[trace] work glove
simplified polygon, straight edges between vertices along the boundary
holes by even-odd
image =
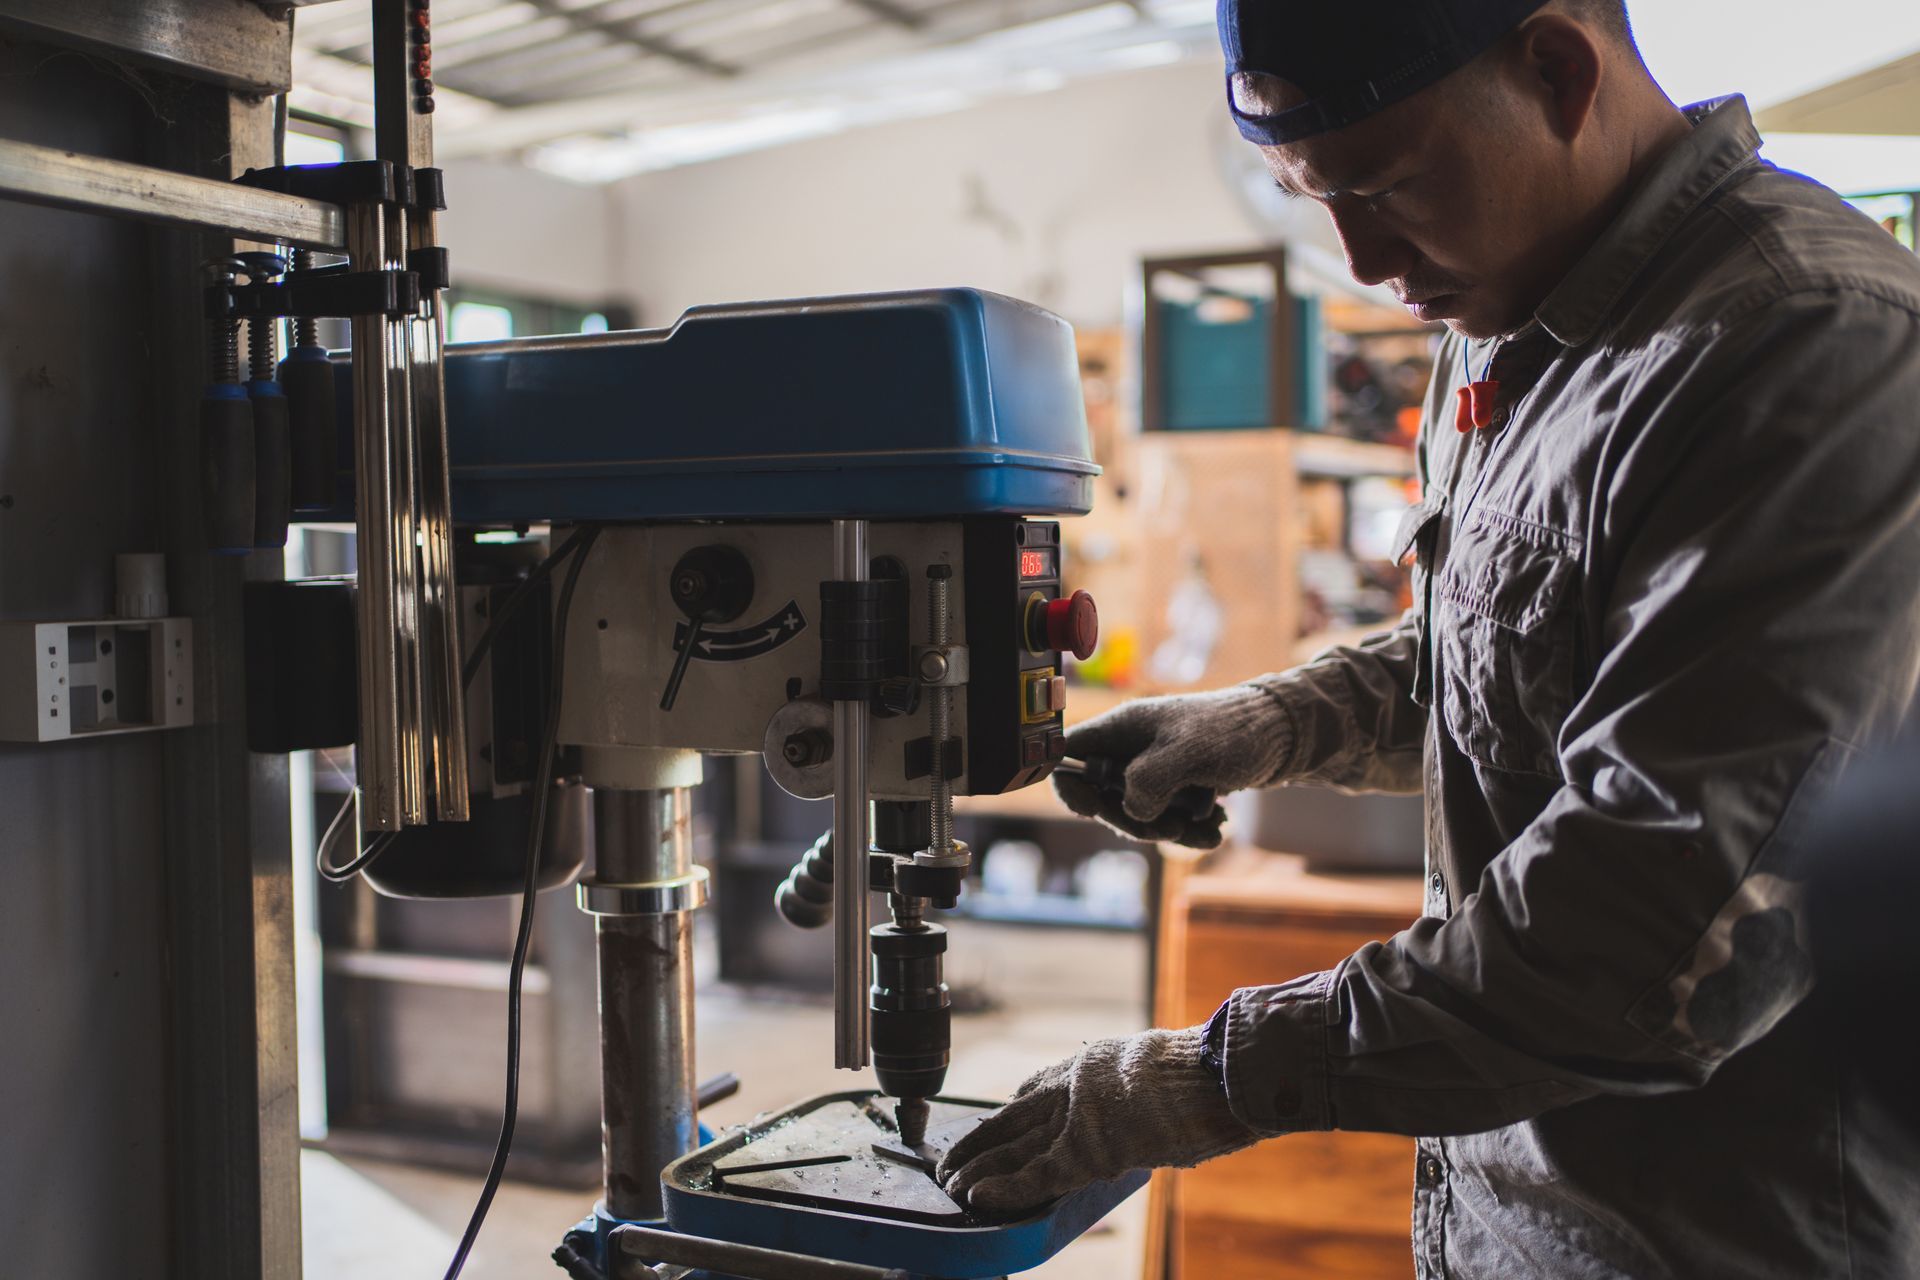
[[[1261,1137],[1234,1117],[1212,1069],[1202,1061],[1206,1026],[1177,1031],[1152,1030],[1129,1037],[1103,1040],[1027,1079],[1009,1103],[956,1143],[938,1164],[935,1176],[950,1198],[976,1212],[997,1217],[1037,1207],[1094,1182],[1116,1178],[1131,1170],[1167,1166],[1188,1167],[1255,1143]]]
[[[1107,761],[1124,766],[1118,788],[1107,778],[1056,771],[1052,779],[1057,795],[1072,812],[1097,819],[1125,836],[1148,841],[1170,841],[1198,849],[1218,848],[1226,815],[1207,793],[1220,794],[1273,783],[1293,753],[1294,733],[1291,718],[1275,693],[1257,684],[1244,684],[1208,693],[1150,698],[1129,702],[1070,731],[1066,739],[1066,755],[1086,762]]]

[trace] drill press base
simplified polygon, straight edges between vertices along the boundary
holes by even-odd
[[[906,1271],[916,1276],[966,1280],[1003,1276],[1036,1267],[1082,1234],[1147,1181],[1145,1170],[1083,1189],[1015,1221],[990,1221],[972,1214],[950,1200],[925,1170],[874,1150],[895,1139],[891,1099],[873,1090],[816,1097],[728,1134],[669,1166],[662,1176],[668,1222],[678,1232]],[[933,1099],[925,1144],[937,1158],[997,1105],[993,1103],[943,1097]]]

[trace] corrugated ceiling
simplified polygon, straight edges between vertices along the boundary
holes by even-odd
[[[948,109],[997,94],[1043,89],[1078,74],[1172,60],[1211,48],[1212,0],[435,0],[431,9],[437,143],[442,156],[513,154],[575,178],[599,180],[871,121]],[[297,10],[294,106],[363,127],[372,121],[367,4],[338,0]]]

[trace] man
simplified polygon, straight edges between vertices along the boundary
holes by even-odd
[[[1065,803],[1135,835],[1211,846],[1220,826],[1168,813],[1175,792],[1303,782],[1427,795],[1428,899],[1422,920],[1327,972],[1236,993],[1207,1026],[1103,1042],[1039,1074],[941,1162],[943,1185],[982,1211],[1006,1213],[1133,1167],[1192,1164],[1270,1136],[1336,1128],[1416,1135],[1414,1248],[1421,1277],[1920,1276],[1920,1142],[1859,1104],[1813,981],[1801,916],[1807,810],[1858,750],[1890,739],[1920,686],[1920,263],[1823,187],[1765,165],[1743,100],[1676,109],[1638,58],[1621,3],[1604,0],[1220,0],[1231,111],[1283,190],[1327,208],[1357,280],[1388,284],[1419,317],[1447,322],[1419,451],[1425,496],[1403,528],[1416,605],[1398,627],[1297,670],[1211,694],[1134,702],[1072,734],[1070,752],[1127,761],[1123,795],[1059,778]]]

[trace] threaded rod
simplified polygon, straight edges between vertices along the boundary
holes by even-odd
[[[250,378],[255,381],[269,382],[276,380],[279,360],[277,319],[262,317],[248,321],[248,359]]]
[[[207,338],[208,378],[212,383],[239,383],[240,357],[239,353],[241,321],[235,319],[223,319],[212,322],[209,326]]]
[[[317,322],[314,318],[302,316],[294,319],[292,323],[292,344],[295,348],[318,347]],[[314,254],[311,249],[297,248],[292,251],[291,265],[293,272],[304,272],[312,269],[314,265]]]

